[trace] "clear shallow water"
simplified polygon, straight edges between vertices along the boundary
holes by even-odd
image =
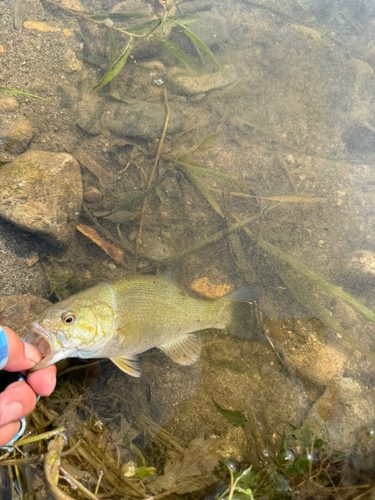
[[[55,300],[78,289],[86,280],[121,277],[139,271],[166,273],[187,290],[196,279],[206,278],[211,284],[236,288],[255,282],[262,286],[260,302],[267,339],[263,342],[249,342],[215,332],[205,332],[201,361],[190,367],[180,367],[158,352],[142,354],[142,379],[132,379],[108,362],[61,376],[56,393],[42,404],[29,429],[40,428],[51,419],[54,426],[67,426],[71,447],[83,436],[99,450],[100,459],[88,459],[89,445],[69,463],[91,474],[82,480],[94,492],[101,463],[122,479],[141,450],[146,465],[157,469],[158,478],[132,480],[138,492],[112,491],[115,479],[105,471],[101,492],[105,498],[134,498],[171,491],[170,498],[205,498],[222,482],[230,484],[225,472],[212,473],[220,458],[227,458],[241,471],[250,464],[264,475],[252,484],[256,496],[354,497],[364,491],[352,488],[352,484],[371,484],[374,453],[374,328],[370,309],[374,309],[374,141],[373,84],[375,7],[369,2],[282,2],[181,2],[172,16],[197,14],[197,21],[186,26],[210,47],[223,69],[216,73],[207,56],[199,56],[192,41],[176,27],[167,38],[211,75],[191,78],[176,71],[177,61],[157,40],[134,39],[134,48],[122,72],[102,90],[90,92],[108,70],[109,28],[45,3],[31,2],[17,16],[24,21],[42,21],[61,31],[44,32],[36,25],[14,30],[14,3],[2,2],[2,84],[49,98],[47,102],[18,97],[19,107],[3,114],[3,126],[24,115],[34,130],[29,149],[76,152],[78,145],[116,180],[98,180],[98,171],[80,157],[87,211],[83,209],[80,222],[90,226],[97,220],[124,250],[125,267],[113,261],[77,231],[64,251],[36,239],[34,244],[44,267],[35,272],[48,273],[52,296],[35,286],[27,291]],[[166,97],[170,114],[155,176],[147,200],[129,201],[129,193],[147,191],[166,119]],[[159,19],[164,11],[160,3],[135,2],[131,9]],[[172,257],[222,230],[216,241],[178,259]],[[81,3],[88,12],[110,12],[116,2]],[[236,221],[252,216],[247,232],[224,233]],[[110,220],[102,218],[129,208],[134,218]],[[116,32],[116,56],[124,49],[129,36]],[[238,428],[223,410],[244,412]],[[115,27],[143,22],[115,19]],[[186,168],[186,163],[210,169],[211,173]],[[289,469],[291,452],[298,470]],[[312,455],[316,461],[311,465],[301,462]],[[96,198],[87,194],[92,187],[97,188]],[[36,488],[27,476],[26,489]],[[111,237],[96,227],[104,239]],[[20,284],[13,293],[24,293]]]

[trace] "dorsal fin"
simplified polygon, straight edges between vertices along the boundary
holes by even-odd
[[[140,365],[137,356],[131,355],[121,355],[110,358],[113,363],[119,368],[126,373],[134,377],[140,377],[141,375]]]
[[[163,345],[159,346],[162,351],[175,362],[182,365],[190,365],[196,362],[199,358],[201,350],[201,343],[199,334],[195,334],[189,333],[175,340]]]

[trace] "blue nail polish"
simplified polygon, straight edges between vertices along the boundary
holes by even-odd
[[[8,360],[9,349],[8,348],[8,340],[5,332],[3,328],[0,326],[0,369],[2,369],[6,364]]]

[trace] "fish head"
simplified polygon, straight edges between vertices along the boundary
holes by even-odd
[[[43,358],[31,371],[35,371],[55,363],[63,359],[70,357],[88,358],[97,357],[98,352],[107,344],[116,331],[116,316],[110,300],[101,298],[98,289],[96,293],[86,294],[84,291],[49,307],[36,317],[32,323],[26,328],[26,341],[34,345],[41,351]]]

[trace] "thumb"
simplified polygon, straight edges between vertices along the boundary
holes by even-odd
[[[17,334],[7,327],[3,327],[8,340],[8,359],[7,363],[3,369],[10,371],[20,371],[29,369],[41,360],[42,356],[39,350],[33,345],[23,342]]]

